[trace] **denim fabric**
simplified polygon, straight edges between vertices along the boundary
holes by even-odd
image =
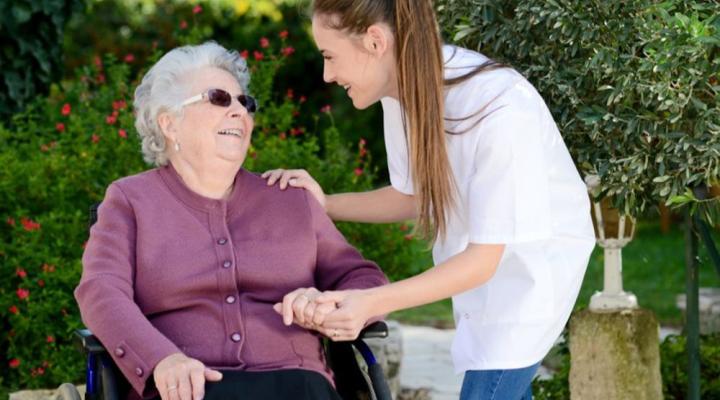
[[[460,400],[532,400],[532,389],[531,382],[541,363],[538,363],[529,367],[519,369],[470,371],[466,371],[464,378],[460,396]]]

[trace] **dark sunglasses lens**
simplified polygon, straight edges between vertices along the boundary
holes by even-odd
[[[239,102],[245,107],[248,112],[252,113],[256,112],[257,108],[257,104],[255,99],[251,96],[247,95],[239,95],[238,98]]]
[[[227,92],[223,90],[219,89],[212,89],[208,91],[208,99],[210,103],[217,106],[228,107],[231,103],[232,99],[231,95]]]

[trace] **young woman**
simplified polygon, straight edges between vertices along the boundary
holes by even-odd
[[[371,317],[452,297],[457,330],[452,350],[456,371],[465,375],[460,399],[529,399],[531,381],[541,361],[560,334],[572,311],[594,242],[587,192],[549,111],[539,94],[519,73],[470,50],[442,45],[431,0],[314,0],[312,8],[312,27],[315,41],[325,60],[324,80],[344,87],[356,108],[363,109],[381,100],[384,114],[384,133],[391,185],[371,192],[327,195],[304,170],[275,170],[264,173],[268,185],[303,187],[312,192],[334,220],[382,223],[416,218],[416,229],[433,240],[434,267],[419,275],[380,288],[320,293],[312,288],[296,290],[285,297],[282,308],[285,323],[320,324],[337,340],[353,339],[366,321]],[[316,303],[336,302],[338,309],[329,315],[315,311]]]

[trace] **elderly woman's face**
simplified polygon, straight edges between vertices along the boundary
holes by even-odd
[[[249,148],[251,136],[254,124],[253,118],[238,100],[238,95],[244,94],[238,82],[231,74],[224,70],[212,67],[207,67],[190,73],[187,77],[190,97],[207,92],[212,89],[220,89],[229,93],[233,98],[230,105],[226,107],[211,104],[209,101],[198,101],[184,107],[184,117],[177,123],[177,139],[182,149],[175,154],[186,161],[200,166],[214,164],[220,161],[242,164]],[[171,145],[169,151],[174,152]]]

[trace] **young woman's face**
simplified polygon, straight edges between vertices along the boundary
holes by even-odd
[[[343,32],[328,27],[326,21],[327,16],[315,15],[312,20],[312,30],[315,42],[324,59],[324,70],[323,77],[326,82],[330,83],[334,82],[343,87],[352,101],[354,106],[359,109],[364,109],[386,96],[397,96],[397,85],[394,72],[394,55],[390,46],[384,46],[382,52],[373,50],[378,48],[369,38],[361,36],[351,36]]]

